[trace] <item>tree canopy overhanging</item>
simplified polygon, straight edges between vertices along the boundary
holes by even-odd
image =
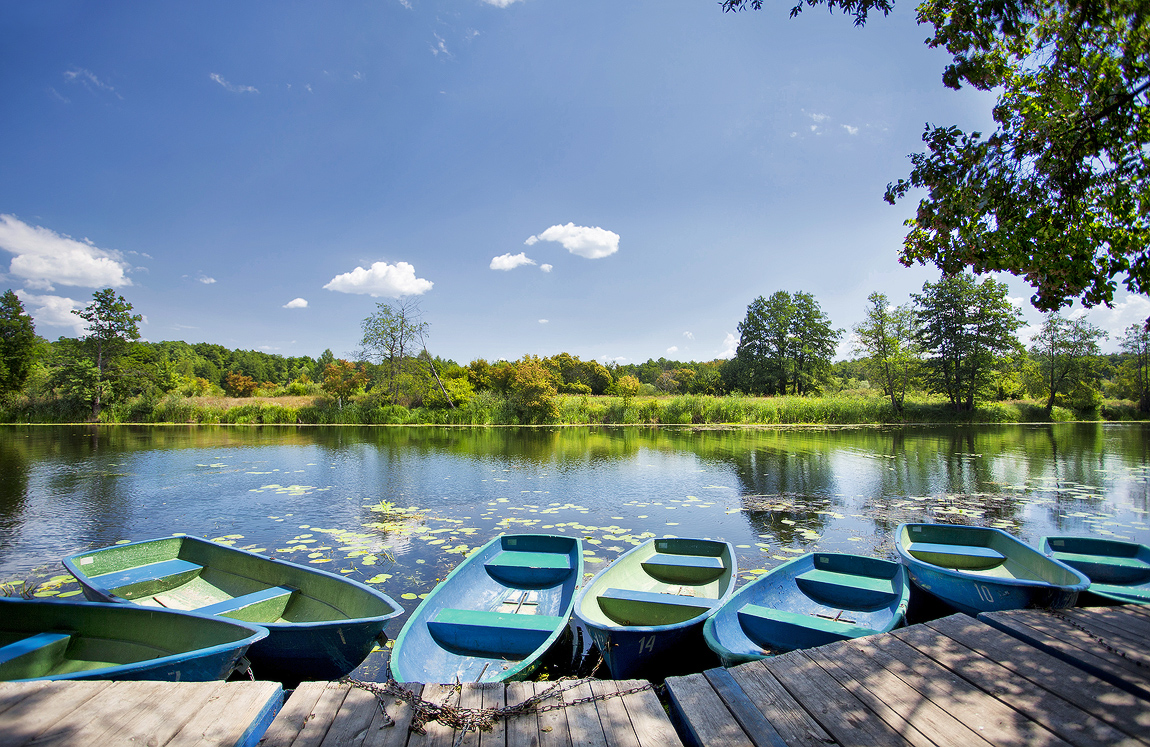
[[[946,86],[957,89],[964,85],[999,93],[992,113],[997,127],[990,135],[927,123],[923,136],[926,151],[912,155],[911,175],[888,185],[884,198],[891,204],[920,188],[926,191],[908,228],[899,259],[905,265],[934,263],[945,273],[1007,271],[1028,281],[1035,290],[1032,302],[1041,310],[1055,310],[1077,300],[1087,306],[1112,303],[1119,281],[1132,293],[1150,294],[1150,0],[922,0],[917,9],[919,23],[934,26],[927,46],[946,49],[953,57],[941,75]],[[807,6],[823,5],[853,16],[857,25],[865,24],[869,11],[891,12],[894,4],[886,0],[802,0],[790,10],[793,17]],[[723,10],[761,9],[762,0],[723,0]]]

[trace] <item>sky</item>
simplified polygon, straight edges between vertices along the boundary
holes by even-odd
[[[890,207],[881,200],[886,184],[906,176],[926,123],[990,131],[992,94],[942,87],[945,53],[927,48],[910,3],[857,29],[849,18],[813,8],[789,19],[790,2],[768,2],[761,12],[723,13],[717,0],[376,0],[369,2],[1,2],[0,53],[0,287],[14,289],[46,339],[81,334],[75,314],[99,288],[114,287],[144,318],[140,331],[147,341],[182,340],[289,355],[350,354],[358,348],[361,322],[382,303],[417,300],[428,324],[428,351],[461,363],[563,353],[606,362],[639,363],[651,358],[710,360],[733,355],[739,325],[752,299],[779,291],[812,293],[836,327],[848,330],[862,320],[869,294],[879,290],[897,305],[940,276],[935,267],[902,267],[896,257],[916,196]],[[1150,316],[1149,300],[1121,292],[1113,309],[1077,310],[1112,334],[1104,349],[1115,350],[1121,330]],[[1030,326],[1041,322],[1025,282],[1004,275]],[[845,335],[839,357],[852,354]]]

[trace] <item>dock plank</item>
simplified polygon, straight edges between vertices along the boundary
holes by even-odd
[[[477,685],[472,684],[463,686],[458,704],[459,708],[473,709],[477,710],[483,708],[484,691]],[[458,747],[479,747],[481,740],[481,734],[476,730],[469,730],[461,735],[457,730],[454,744]]]
[[[704,675],[755,747],[783,747],[786,743],[783,738],[742,689],[727,669],[721,667],[705,671]]]
[[[572,741],[576,745],[583,747],[607,747],[607,742],[604,731],[595,702],[589,702],[571,706],[565,709]],[[592,696],[592,690],[589,683],[584,682],[566,691],[564,695],[565,701],[570,702]]]
[[[534,711],[510,718],[506,723],[506,741],[507,747],[538,747],[540,741],[538,715]],[[511,706],[521,703],[534,695],[533,683],[528,682],[507,683],[505,691],[506,704]]]
[[[608,697],[595,702],[604,731],[604,735],[609,747],[640,747],[637,736],[632,726],[626,708],[618,697]],[[598,697],[612,695],[620,689],[615,682],[603,680],[591,681],[592,693]]]
[[[559,708],[554,710],[538,713],[538,719],[541,747],[573,747],[565,709]],[[559,704],[563,702],[562,691],[557,691],[554,695],[540,702],[540,706]],[[534,682],[535,695],[540,695],[553,687],[555,682]]]
[[[506,704],[505,686],[500,683],[486,683],[479,686],[482,693],[482,707],[487,708],[503,708]],[[502,719],[498,719],[490,731],[480,732],[480,747],[505,747],[507,743],[507,733],[506,722]]]
[[[207,697],[198,702],[194,713],[165,747],[249,747],[257,742],[282,704],[282,688],[277,682],[255,682],[209,683],[216,686]],[[181,693],[181,698],[191,700],[187,695]],[[152,744],[147,740],[143,740],[143,744]]]
[[[390,695],[385,695],[382,700],[383,708],[375,706],[375,714],[360,744],[350,747],[406,747],[410,724],[414,713],[410,703]],[[410,692],[422,690],[422,685],[400,685]]]
[[[691,674],[678,677],[668,677],[665,681],[666,688],[675,709],[683,718],[682,722],[688,732],[687,741],[696,745],[728,745],[732,747],[756,747],[737,720],[703,674]]]
[[[82,711],[93,698],[111,685],[111,681],[94,681],[90,682],[51,682],[43,686],[36,682],[35,692],[17,702],[3,713],[3,729],[0,729],[0,747],[18,747],[31,741],[48,730],[59,721],[78,710]],[[22,688],[24,683],[11,683]]]
[[[333,683],[326,683],[310,713],[310,717],[305,720],[301,729],[292,742],[292,747],[318,747],[322,743],[333,723],[350,689],[350,685]]]
[[[653,690],[648,689],[622,696],[621,700],[627,711],[641,747],[681,747],[682,743]],[[623,689],[646,683],[635,681]]]
[[[24,699],[50,686],[52,681],[27,682],[29,683],[0,682],[0,715]]]
[[[1072,702],[1024,678],[1017,676],[1000,664],[981,655],[931,628],[916,628],[898,632],[895,637],[911,646],[977,687],[990,694],[1031,720],[1044,726],[1067,741],[1082,747],[1102,747],[1106,745],[1126,745],[1130,747],[1143,743],[1108,724]]]
[[[431,721],[423,726],[424,734],[411,733],[407,742],[410,747],[449,747],[453,744],[454,732],[453,728],[437,721]],[[425,684],[421,696],[426,701],[441,705],[445,704],[458,705],[459,694],[452,684]]]
[[[320,743],[320,747],[345,747],[352,744],[361,744],[370,726],[379,710],[379,701],[373,693],[359,687],[351,687],[347,692],[327,731]]]
[[[835,743],[834,739],[813,719],[767,669],[763,662],[751,662],[728,670],[734,680],[772,725],[786,744],[796,747],[824,747]]]
[[[260,741],[260,747],[290,747],[308,722],[313,716],[313,712],[319,699],[326,689],[327,682],[302,682],[293,692]]]

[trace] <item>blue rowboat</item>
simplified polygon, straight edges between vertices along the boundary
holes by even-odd
[[[1089,593],[1114,601],[1146,604],[1150,603],[1150,547],[1137,543],[1092,537],[1060,536],[1043,537],[1039,546],[1045,554],[1076,569],[1090,579]]]
[[[792,650],[810,648],[838,641],[889,631],[903,624],[909,599],[909,585],[906,572],[900,563],[857,555],[815,552],[800,556],[787,562],[739,589],[704,623],[704,636],[707,644],[727,667]]]
[[[702,539],[664,538],[649,540],[624,554],[592,579],[576,599],[574,612],[578,623],[591,635],[614,679],[659,676],[693,670],[702,653],[710,656],[702,637],[703,622],[732,594],[737,567],[731,543]]]
[[[1009,610],[1035,607],[1060,609],[1073,606],[1079,594],[1090,585],[1087,577],[1073,568],[1046,556],[1002,530],[970,526],[935,524],[901,524],[896,531],[896,548],[914,584],[965,613],[975,616],[981,612]]]
[[[499,535],[467,557],[423,601],[408,620],[396,640],[390,663],[392,675],[399,682],[445,683],[460,682],[498,682],[524,680],[538,667],[541,658],[567,628],[575,593],[583,572],[582,546],[578,538],[537,534]]]
[[[254,623],[267,628],[269,635],[248,650],[256,677],[291,682],[339,678],[358,666],[376,645],[386,643],[385,623],[403,609],[387,596],[367,586],[336,575],[189,536],[177,536],[118,545],[65,557],[64,565],[80,583],[87,599],[187,611]]]
[[[218,618],[117,604],[0,598],[0,680],[139,680],[206,681],[225,679],[236,669],[247,665],[242,658],[249,646],[268,636],[266,628]]]

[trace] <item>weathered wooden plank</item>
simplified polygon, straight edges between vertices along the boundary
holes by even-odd
[[[786,743],[782,737],[750,699],[726,668],[709,669],[703,673],[711,686],[720,697],[744,732],[756,747],[785,747]]]
[[[108,681],[87,682],[51,682],[40,688],[5,711],[3,715],[3,727],[0,731],[0,747],[16,747],[31,741],[51,728],[54,724],[78,710],[83,710],[89,701],[112,684]]]
[[[638,739],[630,722],[630,718],[625,707],[619,697],[614,697],[614,693],[618,693],[619,688],[615,682],[598,680],[590,682],[592,693],[598,697],[612,695],[596,701],[596,705],[608,747],[639,747]]]
[[[996,662],[976,653],[932,628],[916,626],[899,632],[896,637],[986,692],[991,694],[1031,720],[1037,722],[1067,741],[1082,747],[1102,747],[1106,745],[1137,745],[1139,741],[1097,718],[1077,705],[1017,675]]]
[[[572,741],[574,745],[581,747],[607,747],[607,742],[596,704],[593,701],[576,705],[570,705],[565,709]],[[591,687],[589,683],[584,682],[566,691],[564,695],[565,702],[573,702],[593,695]]]
[[[858,648],[876,662],[893,672],[928,698],[965,723],[974,726],[978,733],[995,745],[1014,745],[1064,747],[1070,744],[1042,724],[1036,723],[993,696],[979,689],[954,673],[940,666],[929,657],[893,636],[873,636],[867,639],[869,645]]]
[[[682,742],[653,690],[647,689],[642,691],[622,696],[621,700],[626,708],[636,735],[641,747],[681,746]],[[624,689],[647,683],[638,681]],[[583,747],[579,743],[575,747]]]
[[[424,734],[411,733],[408,743],[411,747],[450,747],[453,743],[454,729],[437,721],[432,721],[424,725]],[[425,684],[421,695],[424,700],[437,704],[458,705],[459,694],[453,685],[447,684]]]
[[[292,743],[292,747],[317,747],[321,744],[332,726],[338,712],[350,689],[350,685],[333,683],[326,684],[310,714],[304,723],[302,728]]]
[[[352,745],[349,747],[406,747],[408,740],[409,729],[413,714],[413,708],[409,702],[387,695],[382,700],[383,710],[377,706],[375,715],[365,734],[361,745]],[[411,692],[420,692],[423,686],[416,684],[400,686]]]
[[[1124,612],[1122,608],[1094,608],[1090,609],[1071,609],[1057,611],[1054,616],[1064,618],[1069,624],[1083,627],[1110,645],[1122,651],[1132,661],[1139,661],[1144,666],[1150,666],[1150,651],[1146,651],[1145,642],[1150,636],[1150,620]]]
[[[689,736],[687,741],[702,746],[722,744],[734,747],[754,747],[754,744],[702,673],[668,678],[664,682],[672,704],[676,710]]]
[[[1028,611],[983,613],[979,619],[1052,655],[1063,659],[1110,683],[1146,699],[1150,699],[1150,668],[1143,672],[1135,664],[1116,654],[1108,651],[1086,632],[1058,620],[1050,614],[1026,610]]]
[[[1128,735],[1140,738],[1150,745],[1150,710],[1142,700],[1060,659],[1045,653],[1016,638],[962,614],[924,624],[932,629],[985,658],[995,662],[1016,676],[1043,688],[1066,701],[1078,704],[1081,709],[1113,726]]]
[[[788,745],[795,747],[824,747],[835,743],[833,739],[782,686],[761,661],[741,665],[728,670],[734,680],[754,703]]]
[[[193,713],[177,694],[180,684],[171,682],[136,682],[114,682],[90,700],[86,707],[75,711],[36,739],[34,744],[46,746],[87,744],[100,745],[131,744],[136,740],[145,741],[149,735],[144,730],[152,728],[161,730],[160,737],[164,743]],[[164,717],[175,721],[175,725],[164,727]],[[206,683],[210,689],[216,683]],[[152,716],[158,712],[160,719]]]
[[[260,741],[260,747],[290,747],[307,722],[311,717],[317,703],[326,688],[326,682],[303,682],[293,692]]]
[[[0,716],[4,712],[24,699],[51,685],[51,681],[38,681],[36,682],[0,682]]]
[[[566,715],[565,709],[559,708],[554,710],[540,712],[538,716],[540,743],[543,747],[573,747]],[[564,700],[561,690],[545,700],[540,702],[540,706],[562,704]],[[536,695],[540,695],[555,686],[555,682],[535,682],[534,686]]]
[[[507,747],[539,747],[539,732],[538,715],[533,711],[522,715],[513,717],[506,722],[506,731]],[[519,704],[533,696],[534,688],[531,682],[515,682],[506,685],[505,694],[506,702],[509,706]]]
[[[958,719],[947,712],[894,673],[876,664],[875,660],[858,651],[859,647],[844,642],[808,651],[808,655],[886,723],[910,742],[921,747],[986,747],[989,743]],[[919,673],[926,677],[934,676],[932,671]]]
[[[764,661],[765,666],[788,691],[835,740],[846,747],[854,745],[887,745],[901,747],[910,743],[886,724],[828,673],[800,651],[796,651]]]
[[[321,743],[321,747],[345,747],[350,744],[361,744],[368,730],[379,711],[379,701],[374,694],[364,689],[352,686],[348,691]]]
[[[477,710],[483,708],[483,691],[479,684],[468,683],[463,684],[458,705],[462,708]],[[481,734],[476,730],[468,730],[465,734],[461,735],[456,731],[455,744],[459,747],[479,747],[481,740]]]
[[[255,682],[211,683],[217,687],[199,702],[199,706],[165,747],[205,747],[251,745],[256,743],[269,726],[269,722],[282,701],[282,689],[277,682]],[[145,740],[144,745],[153,743]]]

